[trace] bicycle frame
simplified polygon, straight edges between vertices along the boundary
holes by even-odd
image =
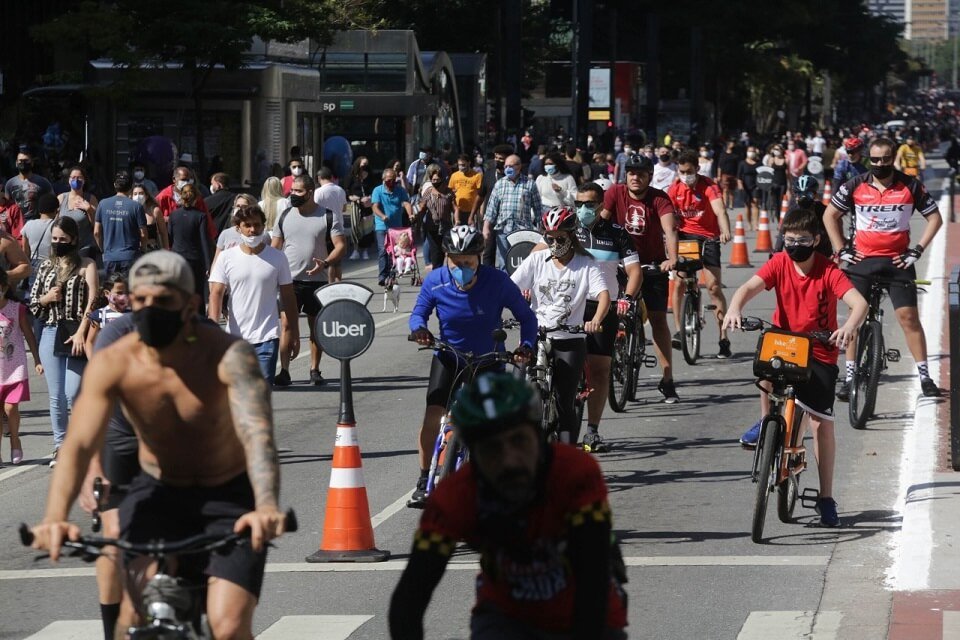
[[[761,422],[764,427],[769,424],[771,420],[775,420],[778,426],[778,450],[775,455],[776,466],[778,470],[775,485],[781,484],[792,475],[797,476],[806,469],[806,450],[802,443],[802,435],[801,431],[803,412],[796,404],[794,388],[791,384],[779,389],[775,383],[773,389],[767,390],[757,381],[756,386],[769,396],[771,408]],[[751,476],[754,482],[759,481],[760,447],[754,450],[753,470]],[[798,456],[797,464],[790,465],[790,456]],[[767,433],[761,433],[760,438],[768,437]],[[799,446],[793,446],[793,442],[799,442]]]

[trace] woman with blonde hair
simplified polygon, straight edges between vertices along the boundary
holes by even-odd
[[[265,181],[261,192],[261,200],[257,203],[264,212],[266,217],[265,230],[269,231],[273,229],[276,221],[285,209],[289,207],[289,200],[283,196],[282,182],[279,178],[272,176]]]

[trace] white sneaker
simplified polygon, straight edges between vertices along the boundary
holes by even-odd
[[[53,452],[52,457],[49,463],[49,467],[52,468],[56,467],[57,462],[57,458],[59,450],[59,448],[55,448]]]
[[[353,251],[349,257],[348,260],[356,260],[360,259],[360,255],[358,251],[357,250],[353,250]]]
[[[369,258],[369,254],[367,250],[363,250],[361,255],[362,255],[361,259],[364,260],[368,260]]]

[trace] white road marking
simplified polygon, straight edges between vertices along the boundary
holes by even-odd
[[[7,479],[17,476],[30,470],[44,466],[48,466],[45,464],[22,464],[13,466],[0,474],[0,482]],[[49,459],[53,456],[48,455],[42,459]]]
[[[375,616],[369,615],[298,615],[294,616],[284,616],[256,637],[260,640],[346,640],[355,631]]]
[[[103,636],[103,628],[101,620],[61,620],[48,625],[35,634],[28,636],[25,640],[101,640]]]
[[[804,556],[757,556],[641,556],[624,558],[625,564],[631,567],[709,566],[742,567],[822,567],[828,564],[829,556],[816,555]],[[400,571],[406,567],[407,560],[392,560],[378,563],[267,563],[266,573],[296,573],[386,571]],[[95,576],[93,567],[21,570],[0,570],[0,580],[13,580],[82,577]],[[447,565],[450,570],[479,570],[479,563],[473,560],[453,560]],[[373,525],[381,523],[382,519]]]
[[[838,636],[839,623],[842,617],[841,612],[789,611],[754,611],[749,614],[736,640],[835,640]]]
[[[391,517],[406,507],[406,503],[413,493],[411,491],[403,495],[393,503],[371,518],[371,522],[374,529]]]
[[[945,640],[960,638],[960,611],[943,611],[942,632],[942,638]]]
[[[892,590],[922,590],[928,588],[933,550],[932,509],[934,504],[925,494],[934,490],[932,486],[937,463],[936,400],[921,397],[918,377],[912,375],[910,402],[917,402],[913,422],[904,432],[900,463],[899,490],[893,509],[902,515],[902,527],[890,538],[892,565],[887,571],[886,584]],[[943,305],[946,278],[943,269],[945,254],[946,232],[937,233],[930,249],[925,279],[932,281],[920,303],[920,315],[928,343],[928,354],[943,353],[942,335]],[[940,380],[940,360],[928,358],[929,373],[934,381]],[[941,211],[947,210],[949,196],[945,195],[941,200]],[[927,486],[926,491],[914,489],[919,486]],[[904,356],[911,358],[908,351]]]

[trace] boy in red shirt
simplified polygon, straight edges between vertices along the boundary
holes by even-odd
[[[784,251],[776,254],[746,283],[737,290],[730,303],[724,322],[724,328],[740,329],[742,309],[747,302],[764,290],[776,289],[777,304],[771,321],[777,327],[792,332],[832,331],[829,346],[816,341],[813,346],[812,377],[808,382],[795,386],[797,403],[807,413],[802,430],[808,424],[812,425],[820,486],[817,508],[823,526],[839,526],[839,519],[832,493],[833,472],[836,448],[833,416],[838,350],[855,340],[857,330],[867,314],[868,304],[843,273],[832,261],[815,250],[816,245],[824,240],[819,233],[819,223],[814,212],[794,208],[783,219],[781,228],[784,236]],[[746,448],[755,447],[761,429],[759,421],[739,439]],[[844,326],[838,328],[837,299],[841,299],[851,308]],[[766,393],[761,393],[761,415],[766,415],[770,405]]]

